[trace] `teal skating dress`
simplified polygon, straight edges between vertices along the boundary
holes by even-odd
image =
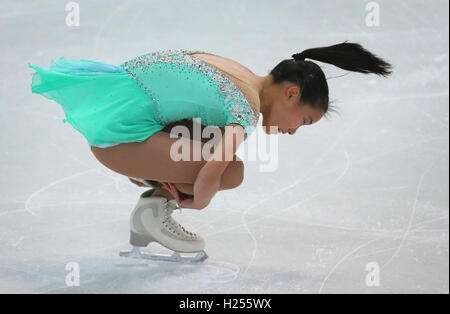
[[[63,57],[53,63],[48,67],[40,67],[32,64],[28,66],[38,71],[33,74],[31,88],[33,93],[38,93],[60,104],[65,112],[64,122],[68,122],[85,137],[89,145],[104,148],[122,143],[141,142],[162,129],[169,123],[180,120],[198,118],[202,125],[211,126],[225,126],[231,123],[238,123],[246,129],[246,139],[255,128],[259,117],[259,109],[254,106],[236,82],[215,67],[191,55],[203,51],[190,51],[181,49],[157,51],[137,57],[118,66],[90,60],[68,60]]]

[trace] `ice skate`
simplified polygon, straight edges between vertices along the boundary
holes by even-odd
[[[154,189],[143,193],[131,215],[130,222],[130,243],[133,247],[131,251],[124,252],[120,252],[120,256],[125,257],[164,261],[169,261],[193,263],[203,262],[208,257],[204,250],[204,241],[200,236],[188,231],[171,217],[174,210],[179,208],[175,200],[168,200],[164,197],[160,196],[152,196]],[[141,252],[140,248],[145,247],[154,241],[175,252],[171,255],[166,255],[150,254]],[[198,253],[194,256],[185,256],[180,253]]]

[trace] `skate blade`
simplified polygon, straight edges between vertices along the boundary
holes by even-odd
[[[124,257],[137,259],[141,259],[159,261],[177,262],[184,263],[201,263],[205,261],[208,257],[205,251],[198,252],[195,256],[183,256],[179,253],[175,251],[172,255],[152,254],[146,253],[142,253],[139,248],[133,247],[131,251],[123,251],[119,253],[119,256]]]

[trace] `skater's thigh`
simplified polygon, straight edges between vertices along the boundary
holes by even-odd
[[[114,171],[127,176],[176,183],[194,183],[198,173],[206,162],[201,152],[205,143],[194,141],[188,138],[171,138],[169,133],[161,131],[154,134],[146,140],[142,142],[124,143],[111,147],[105,148],[92,147],[92,151],[98,160],[104,165]],[[226,176],[243,175],[243,162],[235,155],[234,160],[230,162],[227,168],[228,172]],[[188,160],[174,160],[171,155],[171,148],[175,152],[189,156]],[[194,161],[194,150],[199,158]],[[187,153],[185,149],[190,149]]]

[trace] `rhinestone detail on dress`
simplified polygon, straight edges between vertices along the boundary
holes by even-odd
[[[224,100],[225,109],[229,111],[233,117],[245,125],[256,126],[260,114],[256,114],[253,108],[239,87],[235,84],[224,74],[220,70],[198,58],[190,55],[196,53],[201,53],[201,51],[193,51],[182,49],[176,50],[165,50],[149,53],[135,58],[120,65],[129,75],[135,79],[148,95],[150,95],[156,107],[159,123],[163,124],[158,105],[157,97],[152,92],[150,86],[146,86],[136,77],[134,69],[139,68],[141,69],[147,67],[153,62],[168,62],[175,65],[186,64],[193,68],[203,72],[215,83]]]

